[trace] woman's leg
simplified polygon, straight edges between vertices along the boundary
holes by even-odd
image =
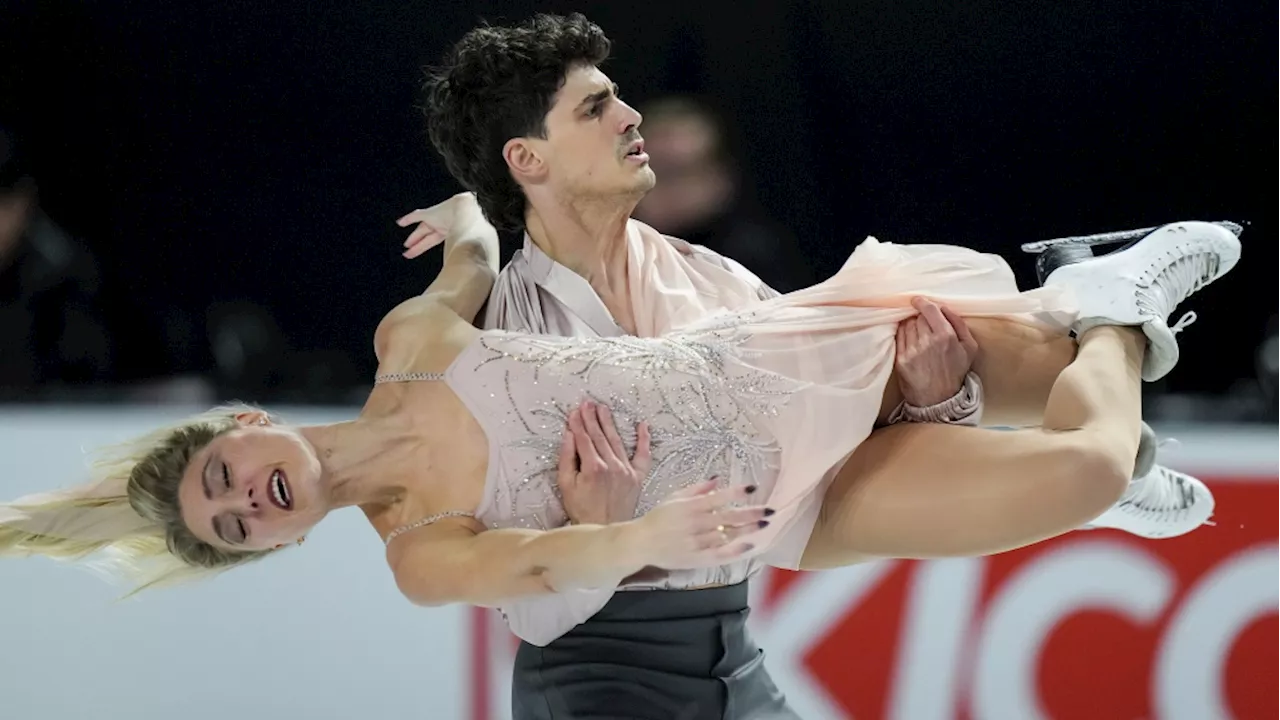
[[[1145,490],[1174,490],[1175,500],[1188,488],[1143,484],[1131,497],[1129,485],[1141,434],[1141,382],[1158,380],[1176,364],[1179,349],[1167,319],[1178,304],[1234,267],[1241,253],[1236,231],[1221,225],[1188,222],[1165,226],[1120,251],[1074,264],[1049,268],[1045,283],[1074,290],[1079,318],[1073,328],[1080,339],[1074,361],[1053,381],[1040,428],[1004,431],[937,425],[896,426],[874,432],[852,455],[830,486],[800,566],[813,569],[848,564],[870,556],[933,557],[989,554],[1024,546],[1065,532],[1091,521],[1120,499],[1185,514],[1192,506],[1179,503],[1168,509],[1164,491],[1149,499]],[[1065,350],[1048,350],[1040,368],[1025,368],[1035,348],[1015,340],[1013,331],[982,350],[987,356],[978,372],[1022,377],[993,377],[1002,407],[1033,401]],[[1211,495],[1190,498],[1199,513],[1212,510]]]
[[[1100,326],[1083,334],[1074,361],[1052,382],[1040,428],[1006,431],[938,425],[898,425],[876,431],[855,451],[826,493],[822,510],[800,566],[808,570],[852,564],[869,556],[919,558],[990,554],[1030,544],[1080,527],[1114,504],[1128,485],[1138,446],[1141,418],[1140,372],[1146,341],[1140,330]],[[1043,355],[1038,362],[1054,363],[1063,346],[1042,353],[1018,342],[985,347],[987,368],[1023,369],[1025,379],[1004,378],[996,382],[996,391],[1010,398],[1032,397],[1053,367],[1026,370],[1031,357]]]
[[[1074,361],[1077,351],[1077,341],[1070,336],[1010,321],[991,318],[975,318],[965,321],[978,343],[979,353],[972,369],[982,381],[984,399],[983,424],[989,426],[1028,427],[1041,425],[1053,389],[1059,376]]]

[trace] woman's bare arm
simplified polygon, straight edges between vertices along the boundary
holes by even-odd
[[[514,597],[548,594],[582,588],[616,587],[622,579],[640,570],[646,563],[627,539],[630,529],[626,524],[570,526],[550,531],[508,529],[477,532],[478,523],[440,522],[406,539],[402,546],[389,549],[388,556],[400,591],[415,604],[432,606],[458,602],[489,607]]]
[[[478,521],[463,519],[444,520],[396,538],[388,549],[388,559],[402,593],[418,605],[440,605],[452,603],[495,605],[509,599],[587,588],[617,587],[624,579],[649,566],[674,569],[714,566],[735,559],[754,549],[743,539],[762,527],[769,510],[762,507],[729,508],[730,503],[744,503],[755,489],[739,487],[718,490],[713,482],[700,484],[678,493],[642,518],[618,524],[569,526],[547,531],[512,529],[485,530]]]
[[[443,241],[444,245],[444,259],[441,271],[420,298],[443,304],[468,322],[473,320],[487,299],[498,274],[499,247],[497,231],[484,217],[473,194],[462,193],[428,209],[415,211],[400,219],[400,225],[419,224],[406,242],[405,257],[416,257]]]

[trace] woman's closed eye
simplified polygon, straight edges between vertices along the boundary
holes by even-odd
[[[244,544],[248,538],[248,525],[241,516],[229,514],[223,514],[218,517],[215,523],[215,532],[224,542],[234,545]]]

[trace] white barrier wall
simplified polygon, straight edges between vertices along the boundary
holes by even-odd
[[[755,627],[773,673],[804,716],[816,720],[895,718],[903,720],[1140,717],[1190,719],[1276,717],[1278,564],[1275,428],[1174,429],[1182,442],[1165,457],[1172,464],[1207,475],[1219,496],[1218,525],[1177,540],[1149,544],[1112,533],[1074,533],[1053,543],[987,560],[876,564],[836,572],[769,575],[756,582]],[[414,608],[399,597],[383,561],[381,542],[354,509],[329,519],[299,548],[201,585],[160,591],[117,604],[119,590],[89,573],[41,559],[0,560],[0,719],[234,720],[404,718],[487,720],[506,716],[506,675],[511,639],[480,610]],[[81,480],[87,450],[148,430],[177,412],[132,408],[110,410],[0,409],[0,497],[7,499]],[[345,410],[285,412],[294,422],[322,422],[355,413]]]

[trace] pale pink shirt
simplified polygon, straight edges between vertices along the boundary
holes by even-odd
[[[558,336],[607,337],[625,335],[626,331],[619,326],[587,280],[551,258],[533,243],[526,234],[523,247],[501,271],[489,298],[483,325],[486,329],[498,329]],[[779,294],[739,263],[703,247],[670,237],[664,236],[682,255],[730,272],[753,290],[760,300],[775,297]]]
[[[501,271],[490,296],[484,318],[484,328],[571,337],[608,337],[625,335],[626,331],[617,323],[587,280],[551,258],[535,245],[526,234],[523,247]],[[588,618],[605,605],[615,589],[602,589],[520,599],[504,605],[503,614],[511,628],[519,636],[535,645],[545,645]],[[637,583],[621,589],[635,590],[736,584],[755,574],[764,563],[760,558],[714,568],[669,575],[650,583]],[[668,237],[668,241],[686,257],[730,272],[761,299],[776,297],[778,293],[741,265],[706,248]]]

